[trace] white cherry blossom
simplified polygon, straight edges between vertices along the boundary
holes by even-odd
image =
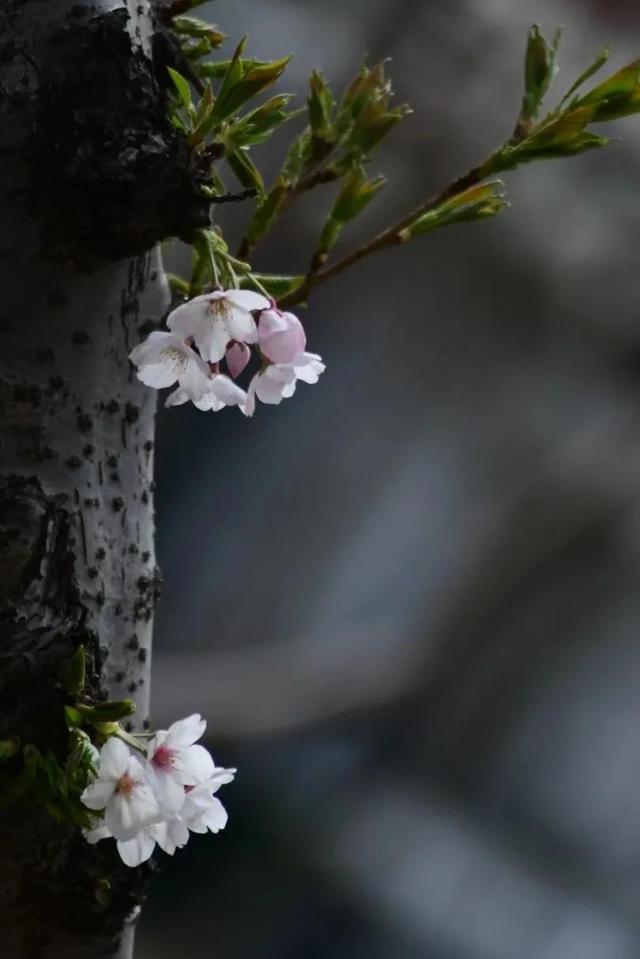
[[[255,375],[250,384],[247,393],[247,400],[241,410],[248,416],[252,416],[255,410],[256,398],[265,404],[276,405],[294,394],[298,379],[310,385],[317,383],[320,376],[326,368],[320,357],[316,354],[302,352],[290,363],[277,363],[269,364]]]
[[[118,737],[110,737],[100,751],[97,779],[83,791],[81,798],[83,804],[93,811],[104,810],[104,826],[116,840],[128,840],[137,834],[144,826],[162,819],[160,804],[150,783],[144,766]]]
[[[198,713],[172,724],[168,730],[161,730],[156,733],[148,748],[149,766],[149,779],[152,784],[156,796],[165,812],[176,813],[180,811],[185,802],[185,787],[195,786],[205,782],[212,777],[216,768],[210,753],[201,745],[196,744],[206,730],[206,723]]]
[[[224,357],[228,344],[233,340],[245,343],[256,343],[258,339],[258,332],[252,312],[268,309],[270,305],[269,300],[261,294],[247,290],[232,289],[224,291],[216,291],[198,296],[179,306],[168,315],[167,324],[170,329],[184,339],[192,337],[201,356],[207,362],[218,362]]]
[[[172,332],[154,331],[130,353],[129,358],[137,368],[137,376],[143,383],[156,389],[161,389],[178,383],[180,392],[189,400],[198,401],[206,392],[209,382],[209,369],[200,356],[179,336]]]
[[[219,799],[214,795],[221,786],[232,781],[235,775],[236,769],[216,768],[212,777],[206,782],[194,787],[187,787],[185,791],[184,802],[179,813],[169,816],[160,822],[147,825],[128,841],[117,841],[117,849],[124,863],[132,868],[149,859],[157,844],[167,855],[173,855],[177,849],[183,848],[188,841],[190,832],[202,834],[208,832],[217,833],[226,826],[228,815]],[[91,843],[109,836],[109,831],[104,829],[94,839],[86,833],[86,837]]]
[[[209,376],[204,392],[197,399],[190,396],[187,391],[179,387],[167,397],[166,406],[169,407],[183,404],[191,400],[199,410],[217,412],[228,406],[244,406],[247,397],[245,391],[236,385],[228,376],[218,373],[213,373]]]

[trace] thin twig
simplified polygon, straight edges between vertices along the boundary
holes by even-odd
[[[494,172],[494,161],[498,154],[495,153],[486,161],[451,183],[443,190],[414,209],[400,221],[382,232],[358,248],[324,269],[310,272],[301,286],[283,298],[278,305],[283,308],[289,308],[305,301],[313,290],[376,252],[386,249],[404,242],[403,232],[419,217],[431,211],[456,195],[484,181]]]

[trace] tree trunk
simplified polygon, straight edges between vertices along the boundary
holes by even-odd
[[[158,324],[169,302],[155,241],[167,235],[185,235],[208,220],[208,206],[198,193],[200,173],[193,169],[187,147],[167,120],[166,102],[150,57],[151,22],[147,3],[134,2],[129,16],[124,0],[3,0],[0,16],[0,412],[2,444],[0,464],[0,739],[16,737],[64,759],[67,746],[59,668],[81,643],[87,650],[88,683],[95,697],[134,698],[139,726],[147,719],[152,615],[160,586],[153,545],[153,467],[154,393],[137,382],[126,355],[150,327]],[[0,953],[4,959],[131,959],[133,927],[149,869],[129,870],[119,863],[113,841],[93,846],[37,808],[23,801],[0,809]]]

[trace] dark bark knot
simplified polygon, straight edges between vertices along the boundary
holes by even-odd
[[[166,95],[158,81],[153,64],[140,48],[133,45],[126,29],[128,14],[123,9],[98,17],[71,15],[64,26],[52,34],[41,73],[43,80],[39,89],[35,133],[30,145],[32,207],[43,223],[43,250],[46,258],[70,261],[89,268],[105,261],[142,253],[159,240],[171,236],[189,239],[196,228],[210,224],[209,202],[200,189],[208,178],[208,162],[191,152],[183,135],[169,122]]]

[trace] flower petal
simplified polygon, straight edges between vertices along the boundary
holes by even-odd
[[[173,855],[177,848],[182,848],[188,842],[189,836],[189,831],[185,822],[179,817],[175,817],[170,820],[162,823],[150,828],[154,830],[156,841],[162,850],[169,855]]]
[[[152,363],[157,362],[163,351],[166,347],[174,341],[174,334],[163,331],[152,331],[147,337],[130,352],[129,359],[136,365]]]
[[[269,300],[261,294],[248,290],[232,289],[225,291],[224,296],[231,304],[240,308],[246,311],[255,311],[268,309],[271,306]]]
[[[163,812],[169,814],[174,814],[180,811],[185,801],[185,789],[174,769],[160,770],[150,767],[149,776],[154,794]]]
[[[85,788],[81,796],[82,803],[88,808],[96,811],[104,809],[114,793],[115,789],[115,781],[111,779],[102,779],[98,778],[94,783]]]
[[[99,774],[101,778],[110,778],[117,780],[127,772],[129,768],[130,762],[133,757],[125,743],[117,737],[113,736],[107,740],[100,752],[100,761]]]
[[[216,363],[224,357],[228,343],[235,338],[228,330],[222,319],[216,316],[210,315],[195,334],[195,342],[203,359],[208,362]]]
[[[180,305],[170,313],[167,319],[167,327],[171,330],[179,334],[183,339],[195,335],[208,311],[208,302],[210,297],[207,295],[200,295],[185,303]]]
[[[228,815],[223,805],[216,797],[212,797],[210,806],[205,815],[205,821],[207,826],[210,831],[216,833],[225,827],[228,821]]]
[[[204,782],[211,777],[215,767],[211,754],[202,745],[192,745],[177,755],[174,764],[174,769],[179,775],[181,781],[184,786],[193,786]]]
[[[132,838],[125,841],[121,840],[117,842],[117,846],[118,852],[123,862],[128,866],[133,868],[148,860],[152,854],[156,845],[156,841],[147,830],[142,830]]]
[[[178,749],[190,746],[202,737],[206,729],[206,722],[202,717],[197,713],[172,723],[167,731],[163,744],[172,749]]]
[[[100,820],[93,828],[89,829],[83,830],[83,836],[88,843],[93,845],[104,839],[112,837],[110,832],[102,820]]]
[[[231,379],[223,374],[219,374],[213,377],[212,384],[210,388],[216,397],[227,406],[238,405],[242,405],[246,400],[246,392],[233,383]]]
[[[232,339],[249,344],[258,342],[258,330],[255,322],[251,314],[242,309],[232,306],[230,314],[226,321],[226,325]]]
[[[318,354],[303,353],[296,360],[293,365],[297,378],[308,384],[312,385],[318,382],[319,376],[325,371],[326,367]]]
[[[181,405],[189,401],[189,397],[185,391],[180,387],[179,387],[167,397],[165,401],[165,407],[171,407]]]

